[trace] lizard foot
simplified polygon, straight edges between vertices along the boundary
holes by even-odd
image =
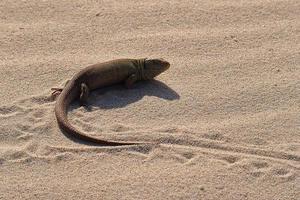
[[[53,99],[54,100],[59,96],[63,89],[64,88],[52,88],[50,89],[54,92],[51,93],[51,96]]]

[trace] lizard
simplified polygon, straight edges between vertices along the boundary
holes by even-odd
[[[89,66],[81,70],[70,79],[63,88],[50,88],[54,91],[51,95],[58,95],[55,105],[55,115],[59,126],[62,130],[78,139],[101,145],[112,146],[146,144],[145,142],[130,142],[108,141],[95,137],[90,136],[82,131],[75,128],[68,120],[67,114],[69,105],[78,98],[81,106],[85,106],[87,103],[87,99],[90,92],[99,88],[124,82],[127,88],[131,88],[135,82],[143,80],[150,80],[165,71],[170,67],[170,63],[162,59],[148,59],[144,58],[142,59],[118,59],[92,65]]]

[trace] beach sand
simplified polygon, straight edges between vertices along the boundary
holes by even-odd
[[[300,199],[300,11],[299,0],[255,0],[251,1],[229,0],[204,1],[200,0],[148,1],[120,0],[101,1],[71,0],[1,0],[0,5],[0,157],[0,199],[229,199],[295,199]],[[84,67],[93,64],[119,58],[164,58],[171,63],[171,67],[154,81],[138,83],[129,91],[120,85],[94,91],[90,98],[91,109],[87,110],[74,102],[69,112],[69,120],[78,128],[93,136],[109,140],[158,142],[157,145],[110,147],[93,146],[80,141],[75,141],[63,134],[58,127],[54,113],[54,102],[50,97],[50,88],[61,85]]]

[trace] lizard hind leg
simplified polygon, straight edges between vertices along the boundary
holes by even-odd
[[[87,100],[89,95],[89,91],[90,91],[88,87],[85,83],[82,83],[81,86],[80,102],[81,107],[82,106],[86,106],[87,104]]]
[[[54,92],[51,93],[52,98],[55,99],[57,98],[57,95],[58,97],[63,90],[63,88],[67,85],[70,80],[68,80],[64,83],[64,87],[53,88],[50,89]]]

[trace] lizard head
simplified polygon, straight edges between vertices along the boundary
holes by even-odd
[[[170,68],[170,63],[165,60],[161,58],[159,59],[146,59],[144,64],[143,75],[144,79],[153,79],[155,77]]]

